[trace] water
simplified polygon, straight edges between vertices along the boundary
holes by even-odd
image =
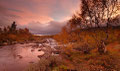
[[[7,46],[2,46],[0,49],[0,71],[22,71],[26,68],[32,63],[37,63],[39,60],[38,55],[42,55],[45,53],[43,51],[39,51],[40,49],[39,47],[38,49],[35,43],[30,43],[28,44],[18,44]]]
[[[40,58],[43,54],[44,58],[46,54],[47,57],[48,55],[49,54],[54,55],[54,53],[50,53],[55,50],[56,52],[56,47],[58,46],[57,42],[53,39],[52,38],[48,38],[43,40],[46,42],[41,43],[37,44],[39,43],[32,43],[22,44],[18,44],[6,46],[1,46],[0,49],[0,71],[23,71],[27,68],[28,68],[30,64],[37,63],[39,60],[40,62]]]

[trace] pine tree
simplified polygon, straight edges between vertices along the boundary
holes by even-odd
[[[10,28],[10,32],[14,33],[16,30],[16,26],[17,26],[15,21],[14,21],[11,26]]]

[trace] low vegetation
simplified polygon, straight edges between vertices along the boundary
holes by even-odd
[[[120,69],[120,55],[119,51],[120,47],[119,48],[120,42],[120,28],[119,26],[117,27],[112,27],[108,28],[108,32],[109,37],[108,38],[105,31],[107,28],[103,27],[104,28],[97,28],[85,29],[81,29],[83,30],[78,29],[73,32],[69,33],[70,32],[65,31],[65,29],[63,30],[61,34],[57,35],[54,37],[59,43],[60,44],[64,44],[67,46],[63,47],[62,46],[62,51],[61,55],[65,60],[69,62],[67,66],[68,68],[72,68],[68,66],[72,66],[73,69],[79,71],[110,71],[119,71]],[[100,48],[104,48],[102,50],[98,49]],[[107,38],[107,40],[103,40]],[[62,34],[65,33],[67,34]],[[65,37],[60,37],[63,36]]]
[[[57,71],[63,69],[65,69],[64,64],[62,61],[63,61],[60,57],[56,56],[50,56],[50,57],[46,59],[44,58],[40,59],[40,61],[39,62],[35,64],[31,64],[29,68],[28,66],[28,69],[25,71]]]
[[[5,28],[0,28],[0,45],[6,45],[10,44],[21,43],[29,41],[32,41],[33,39],[33,35],[28,31],[30,30],[26,28],[24,29],[18,29],[16,28],[17,26],[15,22],[12,22],[14,23],[10,26],[4,27]]]

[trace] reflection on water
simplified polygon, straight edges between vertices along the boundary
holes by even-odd
[[[30,63],[34,63],[38,62],[39,58],[38,59],[38,55],[42,55],[45,53],[42,51],[40,51],[40,48],[36,48],[35,45],[35,43],[31,43],[27,44],[19,44],[7,46],[2,46],[4,47],[0,48],[0,71],[23,71],[23,69],[25,69]]]

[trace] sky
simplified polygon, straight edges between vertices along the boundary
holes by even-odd
[[[60,32],[61,29],[72,16],[75,11],[79,9],[79,0],[0,0],[0,26],[4,26],[11,25],[13,21],[16,21],[16,25],[17,23],[18,27],[23,28],[28,28],[32,33],[45,34],[52,34]]]

